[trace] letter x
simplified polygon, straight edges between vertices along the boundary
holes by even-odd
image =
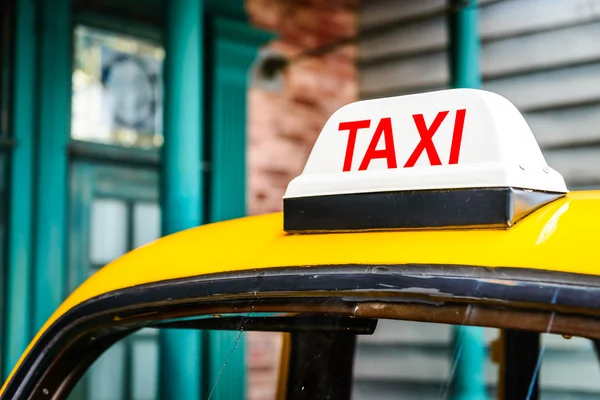
[[[426,151],[431,165],[441,165],[441,161],[432,140],[433,136],[438,129],[445,118],[448,115],[449,111],[440,111],[429,128],[428,129],[424,120],[423,114],[416,114],[412,116],[421,139],[404,166],[404,168],[413,167],[424,150]]]

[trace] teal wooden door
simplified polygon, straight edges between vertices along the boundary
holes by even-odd
[[[89,162],[78,162],[72,165],[71,175],[68,289],[72,291],[84,280],[108,263],[128,251],[158,238],[160,234],[160,211],[158,203],[158,173],[155,169],[93,164]],[[90,400],[153,400],[157,398],[158,380],[158,336],[155,330],[147,328],[114,345],[95,362],[70,398]]]

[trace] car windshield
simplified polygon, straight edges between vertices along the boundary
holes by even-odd
[[[93,399],[159,399],[158,374],[159,353],[157,339],[162,329],[201,329],[208,335],[223,329],[229,330],[232,340],[219,365],[209,366],[201,383],[204,399],[224,398],[231,383],[231,365],[246,351],[245,342],[276,341],[279,345],[268,354],[250,355],[250,359],[261,357],[275,363],[280,374],[251,374],[247,383],[249,393],[261,392],[263,398],[318,399],[444,399],[460,394],[469,398],[522,398],[509,396],[501,397],[503,380],[512,381],[509,390],[527,392],[526,398],[557,399],[561,398],[584,399],[600,395],[600,366],[594,348],[594,341],[585,338],[518,330],[505,330],[489,327],[471,327],[447,324],[385,319],[351,318],[343,316],[288,313],[248,313],[216,315],[163,321],[154,327],[146,327],[115,343],[91,366],[69,398],[74,400],[83,393]],[[127,385],[123,377],[130,377],[133,384]],[[126,362],[131,354],[133,362]]]

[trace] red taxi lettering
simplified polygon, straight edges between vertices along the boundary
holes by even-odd
[[[388,169],[397,168],[397,163],[391,118],[382,118],[379,122],[359,167],[359,171],[367,170],[372,160],[377,159],[386,159]],[[431,166],[443,165],[433,141],[433,137],[450,111],[439,111],[429,128],[427,126],[423,114],[413,114],[413,119],[420,138],[419,142],[402,168],[413,168],[420,157],[425,150]],[[344,172],[350,171],[352,164],[358,130],[370,128],[371,120],[357,120],[359,121],[340,122],[338,131],[348,131],[348,139],[343,167]],[[466,109],[457,109],[455,118],[448,164],[458,164],[466,113]],[[376,149],[383,134],[385,147],[381,149]]]
[[[458,162],[461,145],[462,135],[464,126],[464,122],[466,111],[466,109],[460,109],[456,111],[455,122],[449,160],[449,164],[457,164]]]
[[[387,169],[397,168],[396,156],[393,136],[391,122],[391,118],[382,118],[377,127],[363,159],[359,167],[359,171],[365,170],[368,168],[370,161],[374,159],[385,158],[387,162]],[[382,134],[384,135],[385,148],[378,150],[376,148],[381,138]]]
[[[412,116],[421,139],[404,166],[404,168],[413,167],[424,150],[426,151],[431,165],[441,165],[441,161],[432,140],[433,136],[436,132],[447,115],[450,111],[440,111],[429,128],[428,129],[424,120],[423,114],[416,114]]]
[[[345,156],[344,160],[343,171],[347,172],[351,170],[353,155],[356,141],[356,137],[359,129],[364,129],[370,127],[370,120],[358,120],[360,121],[341,122],[339,125],[338,131],[349,131],[349,133]]]

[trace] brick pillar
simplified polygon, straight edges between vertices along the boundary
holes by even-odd
[[[291,65],[286,72],[284,89],[279,92],[269,92],[251,88],[249,96],[248,145],[248,214],[259,214],[280,211],[282,207],[282,197],[289,181],[301,172],[320,130],[331,114],[344,105],[357,100],[356,70],[354,60],[356,50],[353,45],[347,45],[318,58],[311,58]],[[269,44],[271,48],[288,55],[294,55],[340,38],[354,35],[356,28],[356,0],[286,2],[282,0],[247,0],[246,5],[252,20],[257,25],[279,33],[279,39]],[[248,334],[248,398],[252,400],[274,399],[281,344],[281,335],[277,333],[263,333],[255,332]]]

